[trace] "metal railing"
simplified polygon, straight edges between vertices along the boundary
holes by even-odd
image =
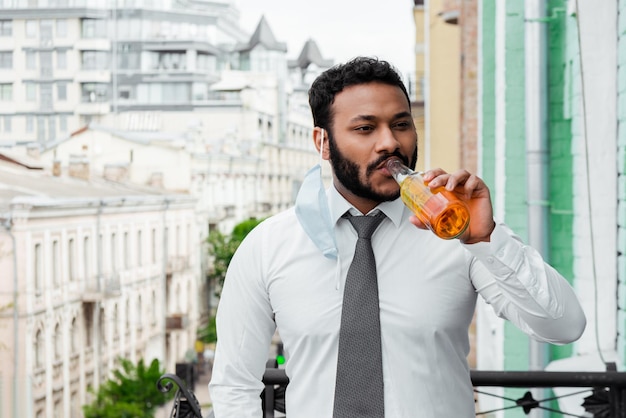
[[[591,416],[606,418],[626,418],[626,372],[617,372],[614,364],[609,363],[605,372],[498,371],[471,370],[470,374],[475,393],[483,393],[477,388],[484,387],[532,388],[587,388],[592,394],[586,397],[581,405],[586,410],[586,415],[576,415],[546,406],[559,398],[555,396],[543,399],[535,399],[529,390],[520,399],[506,399],[513,404],[502,409],[521,409],[527,414],[534,409],[549,411],[561,416],[582,418]],[[277,413],[285,414],[285,391],[289,381],[284,369],[276,368],[275,361],[269,360],[263,379],[265,388],[261,394],[264,418],[274,418]],[[171,418],[213,418],[212,412],[203,417],[195,396],[178,379],[174,380],[172,375],[165,375],[160,378],[157,386],[164,392],[173,389],[171,384],[165,389],[161,384],[162,379],[172,379],[179,386]],[[482,416],[497,410],[477,412],[475,416]]]

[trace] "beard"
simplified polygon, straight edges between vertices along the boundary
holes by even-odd
[[[361,179],[358,165],[343,154],[337,147],[333,136],[328,131],[328,140],[331,166],[339,182],[353,194],[362,198],[377,202],[390,201],[397,199],[400,195],[400,190],[389,193],[381,193],[374,190],[369,180],[370,176],[377,168],[382,163],[390,157],[397,157],[407,166],[414,170],[417,159],[417,145],[416,145],[410,161],[398,151],[388,154],[382,155],[375,161],[367,165],[363,180]]]

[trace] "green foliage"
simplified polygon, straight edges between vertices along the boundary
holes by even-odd
[[[211,232],[207,240],[209,247],[209,253],[213,259],[213,268],[209,275],[209,279],[215,283],[215,289],[216,296],[220,296],[229,263],[238,247],[248,233],[262,221],[257,219],[250,219],[237,224],[234,228],[229,237],[216,230]]]
[[[251,231],[262,221],[253,218],[242,222],[236,225],[233,229],[231,236],[234,241],[242,242],[246,235]]]
[[[208,275],[209,280],[213,282],[215,286],[215,296],[220,297],[228,267],[238,247],[249,232],[257,226],[264,219],[256,219],[252,218],[237,224],[233,229],[230,235],[225,235],[216,230],[210,232],[207,241],[209,247],[208,251],[213,261],[212,269]],[[212,343],[217,341],[217,336],[215,318],[211,317],[207,326],[198,330],[198,339],[205,343]]]
[[[147,368],[142,358],[136,366],[127,359],[119,359],[121,367],[113,371],[113,377],[102,384],[99,388],[92,403],[83,407],[85,418],[153,418],[158,407],[165,404],[173,397],[173,393],[162,393],[157,389],[156,382],[165,372],[160,366],[159,361],[154,359]]]
[[[217,341],[216,322],[215,317],[211,317],[206,327],[202,328],[198,330],[198,339],[203,342],[209,344]]]

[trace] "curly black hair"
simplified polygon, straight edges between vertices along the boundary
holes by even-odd
[[[346,63],[337,65],[327,70],[317,77],[308,91],[309,103],[312,113],[314,125],[328,130],[332,129],[332,117],[331,106],[336,95],[346,87],[373,82],[379,82],[399,87],[406,97],[410,107],[410,99],[405,86],[397,69],[388,62],[370,57],[356,57]]]

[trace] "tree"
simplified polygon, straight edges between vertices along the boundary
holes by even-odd
[[[92,403],[83,407],[85,418],[153,418],[158,407],[165,404],[172,398],[173,394],[160,392],[156,386],[156,382],[166,371],[160,367],[159,361],[155,358],[147,368],[142,358],[135,366],[129,359],[120,359],[120,367],[113,372],[113,377],[102,384],[99,388]]]
[[[224,282],[228,266],[235,252],[240,244],[250,231],[256,227],[262,220],[251,218],[236,225],[233,229],[230,235],[225,235],[216,230],[211,232],[207,240],[209,247],[208,251],[213,260],[213,267],[211,271],[208,275],[209,280],[215,284],[215,294],[219,299]],[[212,315],[208,323],[204,328],[198,330],[198,339],[205,343],[212,343],[217,340],[217,336],[215,326],[215,319]]]
[[[235,252],[240,244],[250,231],[256,227],[263,219],[259,219],[251,218],[236,225],[229,236],[223,234],[216,230],[211,232],[207,240],[209,247],[209,253],[213,259],[213,269],[208,275],[210,280],[214,281],[216,288],[216,296],[220,296],[228,266]]]

